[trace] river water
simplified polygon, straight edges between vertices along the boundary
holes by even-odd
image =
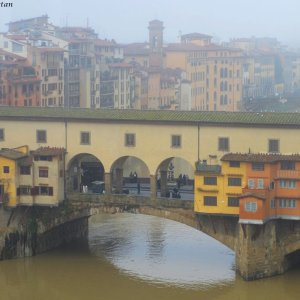
[[[64,299],[62,300],[93,299],[114,300],[118,299],[131,300],[139,299],[144,300],[164,299],[181,300],[197,299],[252,300],[268,299],[275,300],[287,300],[300,299],[300,268],[288,272],[284,275],[252,282],[246,282],[236,275],[234,269],[234,253],[216,241],[196,230],[175,222],[150,216],[129,214],[95,215],[90,220],[88,241],[79,241],[47,253],[34,257],[0,262],[0,299],[45,300]]]

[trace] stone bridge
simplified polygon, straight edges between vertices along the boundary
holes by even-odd
[[[263,225],[252,225],[238,224],[238,217],[203,215],[195,214],[193,210],[193,201],[164,198],[157,198],[155,202],[151,198],[134,195],[122,195],[70,194],[64,204],[55,208],[38,207],[25,208],[20,207],[11,212],[9,219],[9,231],[4,235],[0,235],[0,259],[32,255],[46,251],[72,239],[87,236],[88,228],[88,218],[92,215],[100,213],[120,213],[124,212],[139,213],[170,219],[187,225],[201,231],[222,243],[234,251],[236,259],[236,270],[245,280],[251,280],[281,274],[300,261],[300,222],[281,220],[270,221]]]

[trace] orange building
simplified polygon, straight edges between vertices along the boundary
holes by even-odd
[[[234,154],[230,153],[223,156],[222,161],[237,161],[246,163],[246,179],[247,185],[242,188],[242,195],[238,198],[240,199],[239,222],[241,223],[262,224],[266,222],[270,219],[281,219],[300,220],[300,154],[291,155],[275,154]]]
[[[0,49],[0,105],[11,106],[40,106],[40,84],[41,82],[37,75],[37,73],[34,68],[27,63],[27,60],[21,57],[14,55]]]

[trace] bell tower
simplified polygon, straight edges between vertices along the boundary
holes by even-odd
[[[150,57],[150,67],[159,67],[159,68],[163,67],[163,32],[164,28],[163,26],[163,22],[158,20],[153,20],[149,22],[148,30],[149,28],[149,37]]]

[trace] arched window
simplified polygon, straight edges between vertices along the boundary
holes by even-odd
[[[220,104],[223,105],[224,99],[223,95],[221,95],[220,98]]]

